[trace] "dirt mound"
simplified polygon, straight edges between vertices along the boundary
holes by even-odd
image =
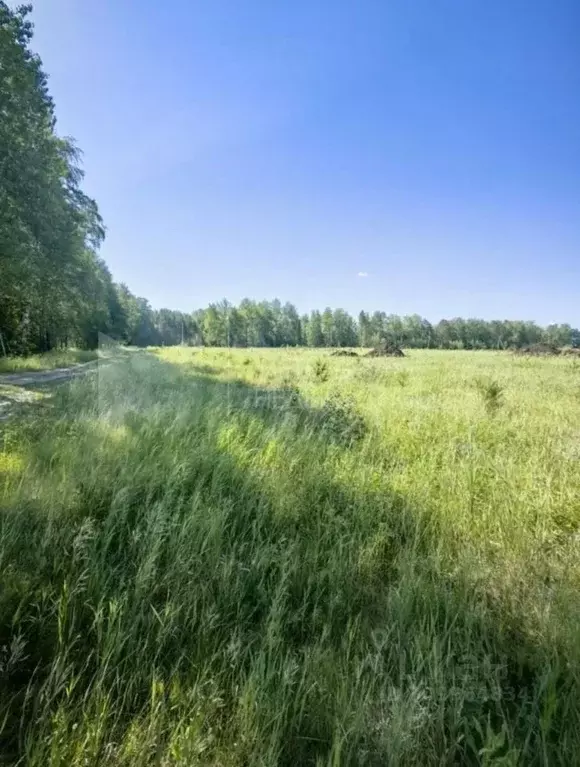
[[[332,357],[358,357],[357,352],[349,350],[343,349],[339,349],[334,351],[329,355]]]
[[[560,354],[560,349],[553,345],[545,343],[537,343],[517,349],[515,353],[519,355],[542,356],[556,356]]]
[[[383,341],[368,352],[365,356],[368,357],[403,357],[405,356],[402,350],[397,346],[387,341]]]
[[[580,357],[580,348],[570,347],[566,347],[561,350],[561,354],[567,356],[576,356]]]

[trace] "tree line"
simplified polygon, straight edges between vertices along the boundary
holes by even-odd
[[[497,349],[518,348],[538,343],[546,343],[558,346],[580,346],[580,331],[567,324],[554,324],[544,327],[529,321],[465,319],[459,318],[444,320],[434,324],[416,314],[403,316],[377,311],[370,313],[361,311],[356,318],[342,308],[300,314],[294,305],[277,300],[259,302],[245,298],[239,305],[233,305],[226,300],[195,311],[190,315],[165,309],[160,311],[150,310],[150,319],[140,325],[150,329],[149,344],[156,345],[181,343],[223,347],[271,347],[294,346],[321,347],[371,347],[384,340],[409,348],[474,349]]]
[[[147,300],[133,295],[126,285],[115,283],[99,252],[106,231],[96,203],[82,191],[81,153],[72,139],[57,135],[55,110],[40,59],[30,48],[34,29],[28,18],[32,6],[10,7],[0,0],[0,353],[22,355],[64,346],[97,347],[99,332],[136,346],[187,344],[215,346],[372,346],[384,339],[406,347],[474,349],[518,347],[542,341],[559,345],[580,345],[580,331],[567,325],[551,325],[544,329],[532,322],[447,319],[433,325],[417,315],[402,317],[378,311],[370,314],[363,311],[355,318],[342,309],[329,309],[301,315],[293,304],[244,299],[237,307],[224,301],[190,313],[152,308]]]

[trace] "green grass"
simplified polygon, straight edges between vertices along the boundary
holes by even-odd
[[[58,368],[63,368],[91,361],[97,359],[98,354],[95,350],[65,349],[63,350],[57,350],[44,354],[33,355],[26,357],[0,357],[0,374],[5,374],[35,371],[46,371]]]
[[[492,352],[410,352],[406,359],[333,359],[324,351],[166,349],[131,357],[54,391],[50,407],[6,425],[0,448],[0,738],[5,762],[32,765],[137,765],[237,767],[259,765],[574,765],[580,752],[580,372],[574,359],[524,359]]]

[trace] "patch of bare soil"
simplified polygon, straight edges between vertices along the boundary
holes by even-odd
[[[42,393],[27,390],[23,388],[0,383],[0,421],[6,420],[24,406],[37,403],[46,396]]]

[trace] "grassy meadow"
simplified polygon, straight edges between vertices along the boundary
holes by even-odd
[[[167,348],[129,355],[91,375],[59,387],[17,417],[0,424],[0,764],[75,767],[90,765],[242,767],[371,765],[580,765],[580,362],[570,358],[536,359],[491,352],[410,351],[405,359],[330,358],[328,350]]]

